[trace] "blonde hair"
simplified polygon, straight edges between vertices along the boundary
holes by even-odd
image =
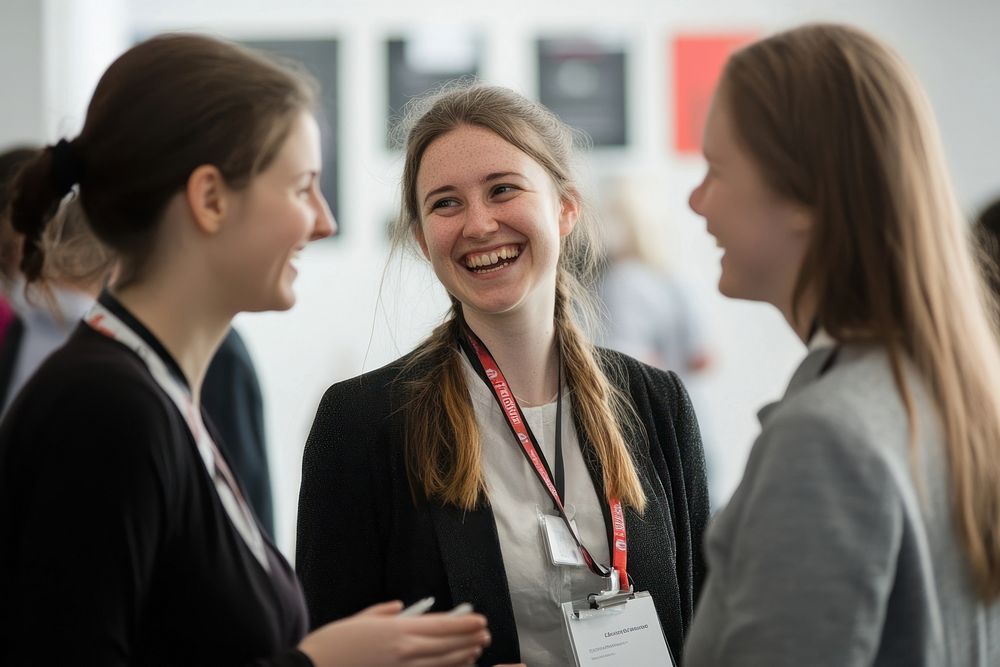
[[[795,288],[795,311],[807,292],[816,300],[818,321],[839,341],[875,343],[887,350],[895,380],[909,417],[911,444],[915,449],[917,416],[902,370],[904,357],[910,359],[927,383],[939,409],[946,437],[955,522],[981,598],[988,601],[1000,597],[1000,363],[995,326],[971,249],[970,233],[954,196],[930,105],[921,87],[899,56],[872,37],[848,26],[812,25],[781,33],[745,48],[730,59],[720,85],[720,100],[731,109],[737,135],[776,192],[811,209],[815,222],[812,239]]]
[[[114,253],[93,234],[77,195],[71,195],[60,207],[53,219],[44,229],[40,242],[45,255],[41,276],[42,282],[57,282],[89,288],[101,284],[107,280],[115,264]]]
[[[631,174],[619,173],[607,179],[602,185],[603,198],[601,231],[605,248],[609,257],[613,260],[630,258],[638,260],[647,267],[663,273],[671,273],[667,253],[668,243],[668,218],[667,207],[659,194],[662,189],[664,175]]]
[[[582,212],[575,228],[562,242],[556,280],[555,323],[558,344],[576,416],[602,467],[605,492],[641,512],[645,506],[646,498],[627,442],[642,434],[629,399],[611,383],[602,368],[601,353],[588,342],[574,318],[578,306],[587,300],[584,286],[596,275],[597,257],[586,211],[576,187],[572,171],[574,134],[547,109],[508,89],[464,82],[411,104],[401,127],[405,137],[405,155],[400,213],[392,232],[394,249],[413,244],[413,228],[421,223],[416,191],[416,178],[424,152],[434,140],[463,125],[486,128],[531,157],[547,171],[561,197],[579,202]],[[408,365],[414,376],[406,385],[406,460],[411,484],[430,498],[465,509],[475,508],[486,495],[479,432],[464,376],[458,343],[462,330],[462,304],[453,298],[450,316],[422,344]]]

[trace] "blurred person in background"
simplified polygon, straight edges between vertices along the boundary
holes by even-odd
[[[600,224],[607,258],[599,283],[599,295],[604,311],[601,343],[655,367],[676,372],[686,383],[712,365],[712,355],[707,341],[703,318],[691,289],[670,267],[667,258],[668,245],[665,212],[655,205],[654,189],[640,177],[620,175],[608,180],[602,189],[605,198]]]
[[[608,178],[600,189],[603,198],[599,228],[605,257],[598,283],[600,316],[595,336],[599,344],[631,356],[656,368],[677,373],[684,383],[699,416],[699,425],[704,449],[712,509],[717,507],[723,481],[718,472],[731,452],[715,438],[713,426],[716,407],[702,384],[714,363],[703,310],[693,288],[670,266],[667,209],[661,202],[653,177],[621,173]]]
[[[239,311],[287,310],[295,303],[296,256],[309,242],[332,234],[335,224],[318,185],[321,165],[319,130],[311,112],[316,94],[311,80],[254,52],[212,38],[168,34],[142,42],[119,57],[100,78],[79,136],[48,146],[18,172],[10,208],[13,227],[24,236],[20,267],[29,285],[42,277],[46,258],[42,240],[62,201],[76,186],[87,224],[117,258],[116,276],[66,342],[45,361],[16,397],[0,427],[0,663],[22,665],[263,665],[307,667],[472,665],[489,639],[482,615],[401,617],[401,602],[384,603],[308,634],[307,611],[295,574],[257,522],[200,406],[201,384],[212,356]]]
[[[709,170],[689,201],[724,251],[719,289],[725,296],[771,303],[809,349],[781,400],[760,410],[761,432],[752,449],[741,485],[707,532],[708,575],[686,648],[687,667],[758,665],[773,667],[993,666],[1000,663],[1000,352],[983,284],[970,250],[970,232],[954,196],[932,110],[919,83],[899,56],[873,37],[851,27],[823,24],[789,30],[753,44],[730,57],[710,109],[703,144]]]
[[[488,617],[494,640],[481,659],[485,665],[523,661],[531,667],[562,666],[572,662],[560,605],[608,589],[609,579],[651,594],[649,627],[662,631],[674,656],[679,656],[703,576],[699,545],[708,514],[707,486],[697,420],[679,377],[591,344],[577,322],[578,309],[586,304],[596,260],[592,225],[574,171],[574,135],[551,111],[505,87],[459,85],[414,103],[406,123],[402,210],[394,230],[395,248],[415,248],[430,264],[453,304],[447,318],[415,351],[385,367],[331,386],[322,400],[304,452],[296,561],[315,623],[340,618],[381,597],[435,597],[441,609],[465,599]],[[580,530],[563,542],[552,532],[572,518]],[[565,562],[545,545],[564,542],[577,560]],[[351,571],[349,586],[337,573]]]
[[[23,324],[7,297],[7,292],[19,275],[18,266],[20,255],[20,237],[6,220],[12,181],[17,172],[26,161],[35,156],[37,149],[29,146],[22,146],[8,149],[0,153],[0,288],[0,360],[0,414],[8,401],[8,390],[14,371],[17,353],[23,331]]]

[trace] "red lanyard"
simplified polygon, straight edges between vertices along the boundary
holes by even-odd
[[[473,354],[468,355],[474,366],[478,363],[480,374],[490,387],[510,429],[532,467],[553,501],[555,506],[581,552],[588,567],[596,575],[607,578],[611,575],[610,569],[594,560],[567,516],[560,494],[550,476],[548,466],[524,417],[520,407],[493,356],[478,337],[466,326],[466,337]],[[608,497],[610,508],[614,540],[612,549],[613,567],[618,572],[620,586],[626,589],[630,586],[627,574],[627,539],[625,522],[620,499]],[[561,388],[557,400],[561,401]]]

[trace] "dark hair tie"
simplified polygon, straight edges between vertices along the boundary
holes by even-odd
[[[82,162],[70,142],[62,138],[58,143],[50,148],[52,155],[52,173],[53,185],[58,196],[65,196],[80,179],[83,169]]]

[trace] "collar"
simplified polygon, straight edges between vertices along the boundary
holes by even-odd
[[[105,288],[98,298],[98,302],[117,317],[149,346],[164,363],[171,374],[186,388],[190,391],[189,383],[179,365],[163,345],[148,328],[125,307],[109,290]]]
[[[758,411],[758,418],[762,426],[767,418],[780,403],[784,402],[810,384],[822,377],[833,365],[836,361],[841,349],[840,344],[818,325],[811,335],[807,343],[807,354],[794,372],[781,399],[766,405]]]

